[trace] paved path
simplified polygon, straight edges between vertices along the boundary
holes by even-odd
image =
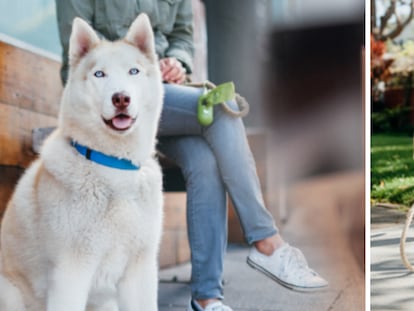
[[[409,311],[414,310],[414,274],[409,272],[403,265],[400,255],[400,240],[405,220],[405,213],[394,209],[375,207],[371,209],[372,220],[371,237],[371,310],[383,311],[396,310],[405,310]],[[414,259],[414,232],[410,231],[408,236],[406,247],[407,253],[412,262]]]

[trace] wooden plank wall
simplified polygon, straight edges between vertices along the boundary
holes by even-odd
[[[59,62],[8,42],[0,40],[0,216],[3,211],[16,182],[23,170],[36,157],[31,148],[31,132],[33,128],[55,126],[57,122],[60,96],[62,89],[59,73],[60,66]]]

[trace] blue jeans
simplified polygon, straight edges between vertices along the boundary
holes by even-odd
[[[241,119],[230,116],[219,106],[215,106],[214,121],[210,126],[204,127],[199,124],[196,115],[197,102],[202,90],[196,88],[165,84],[165,96],[159,131],[159,150],[178,165],[181,169],[186,182],[187,198],[187,222],[192,264],[191,285],[193,299],[223,298],[222,282],[223,260],[226,248],[227,234],[227,210],[226,191],[232,200],[241,223],[246,242],[250,244],[275,234],[277,230],[272,217],[265,207],[256,170],[256,166],[247,141],[244,125]],[[237,109],[236,103],[228,102],[233,109]]]

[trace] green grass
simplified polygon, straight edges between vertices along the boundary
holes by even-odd
[[[402,204],[408,206],[414,203],[414,171],[413,148],[413,139],[411,136],[393,135],[373,135],[371,138],[371,199],[375,202],[381,202],[397,204]]]

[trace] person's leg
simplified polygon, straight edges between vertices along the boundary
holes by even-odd
[[[212,151],[217,162],[221,177],[238,213],[247,242],[251,244],[276,235],[277,231],[272,217],[265,207],[256,170],[255,164],[247,140],[244,126],[242,120],[229,115],[219,106],[214,109],[214,122],[209,127],[204,127],[199,124],[196,116],[198,99],[202,92],[202,89],[175,85],[165,85],[165,93],[164,106],[161,118],[159,136],[190,135],[200,135],[206,140]],[[237,105],[233,102],[228,103],[236,109]]]
[[[191,251],[192,274],[191,281],[192,298],[200,301],[214,298],[215,299],[223,299],[222,281],[223,263],[227,240],[227,212],[226,197],[224,188],[213,153],[203,138],[196,136],[181,136],[177,137],[161,137],[159,142],[158,149],[181,168],[186,182],[187,200],[187,216],[188,234]]]
[[[165,97],[159,132],[160,136],[183,135],[199,135],[203,137],[211,149],[218,167],[219,173],[233,202],[243,228],[245,237],[247,242],[254,245],[248,259],[248,263],[282,284],[292,289],[305,290],[316,290],[327,286],[327,282],[316,273],[308,267],[306,260],[300,250],[292,247],[283,241],[277,230],[272,217],[265,207],[261,192],[255,165],[247,140],[243,123],[241,119],[230,116],[220,107],[215,106],[215,120],[209,127],[201,127],[196,118],[197,102],[202,90],[193,88],[174,85],[165,85]],[[236,104],[232,102],[227,103],[236,109]]]

